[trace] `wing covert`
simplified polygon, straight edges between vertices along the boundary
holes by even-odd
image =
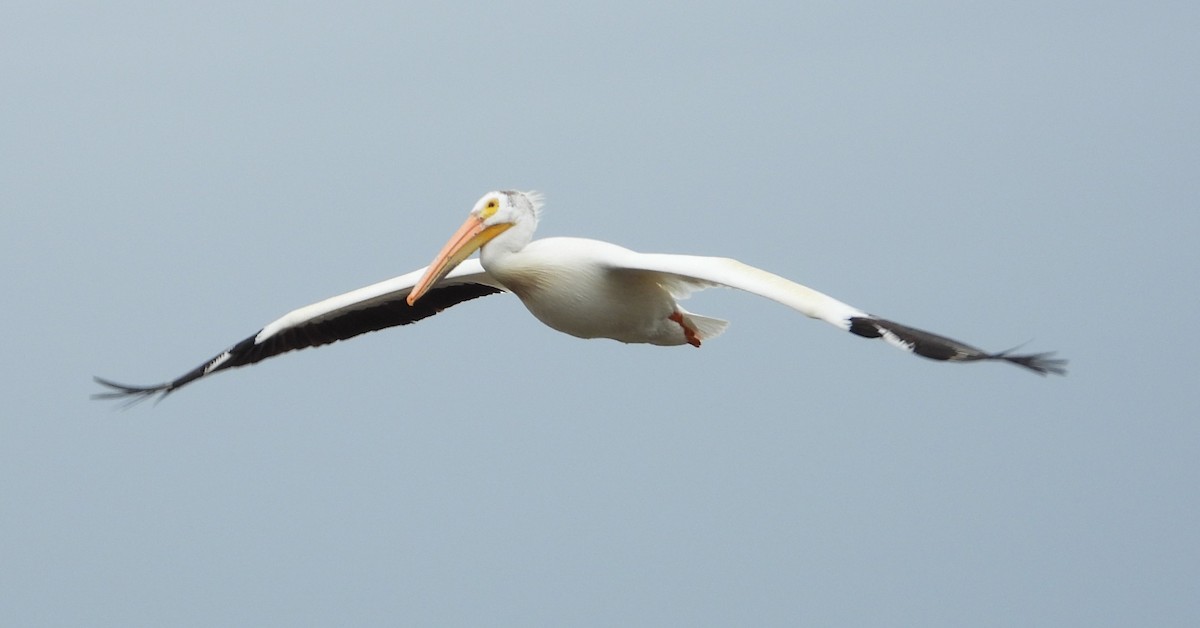
[[[95,381],[111,390],[93,395],[94,399],[128,399],[132,403],[160,394],[164,396],[198,379],[226,369],[249,365],[286,352],[325,345],[373,331],[415,323],[462,302],[505,291],[502,285],[483,270],[477,260],[469,260],[458,267],[415,305],[409,306],[405,299],[424,269],[371,285],[294,310],[269,324],[256,333],[174,380],[151,386],[125,385],[95,376]]]
[[[616,267],[664,273],[680,277],[688,284],[698,286],[716,284],[735,288],[774,300],[815,319],[821,320],[865,338],[882,338],[891,345],[930,359],[942,361],[973,361],[996,360],[1009,362],[1043,376],[1049,374],[1065,375],[1067,360],[1052,357],[1054,352],[1027,354],[1013,354],[1011,350],[992,353],[950,338],[874,316],[822,293],[777,275],[730,258],[661,254],[645,254],[629,252],[617,260]]]

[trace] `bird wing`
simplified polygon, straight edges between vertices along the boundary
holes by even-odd
[[[450,273],[417,304],[410,306],[404,299],[425,272],[424,268],[296,309],[268,324],[256,333],[174,380],[151,386],[131,386],[96,377],[95,381],[107,387],[109,391],[92,395],[97,399],[129,398],[132,403],[157,394],[165,395],[198,379],[229,368],[248,365],[290,351],[323,345],[394,326],[410,324],[434,315],[447,308],[472,299],[505,291],[503,285],[485,271],[476,258],[464,262]]]
[[[738,289],[771,299],[788,306],[812,318],[824,321],[841,329],[866,338],[882,338],[891,345],[927,358],[944,361],[966,361],[999,360],[1019,365],[1039,374],[1065,374],[1067,361],[1053,357],[1053,352],[1013,355],[1012,350],[992,353],[953,339],[875,316],[820,292],[764,270],[727,258],[664,254],[646,254],[629,251],[613,257],[609,262],[614,269],[649,271],[662,274],[669,290],[680,291],[716,284]]]

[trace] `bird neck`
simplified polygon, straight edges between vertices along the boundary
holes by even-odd
[[[501,258],[507,257],[522,250],[532,239],[535,225],[528,221],[518,221],[511,227],[486,243],[480,250],[480,260],[485,269]]]

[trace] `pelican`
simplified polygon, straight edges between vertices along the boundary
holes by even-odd
[[[896,347],[930,359],[953,362],[1001,361],[1018,365],[1040,375],[1066,373],[1066,360],[1052,358],[1053,353],[1013,354],[1011,350],[992,353],[952,339],[872,315],[822,293],[766,271],[729,258],[639,253],[607,242],[566,236],[533,240],[543,199],[539,193],[505,190],[486,193],[428,267],[293,310],[194,369],[173,380],[150,386],[125,385],[97,377],[95,381],[109,389],[93,398],[139,400],[158,394],[160,399],[190,383],[223,370],[248,365],[293,350],[323,345],[389,327],[411,324],[457,304],[483,296],[505,292],[515,294],[534,317],[551,328],[579,338],[608,338],[627,343],[697,347],[724,332],[728,322],[686,311],[678,302],[692,291],[717,286],[735,288],[779,302],[808,316],[864,338],[879,338]]]

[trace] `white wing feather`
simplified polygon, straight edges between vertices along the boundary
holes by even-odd
[[[620,267],[677,275],[692,284],[716,284],[738,289],[770,299],[792,308],[812,318],[827,322],[844,330],[850,330],[850,318],[870,316],[865,312],[822,293],[777,275],[730,258],[666,254],[645,254],[632,251],[620,257]]]
[[[699,285],[705,283],[725,285],[765,297],[786,305],[812,318],[827,322],[839,328],[867,338],[881,338],[893,346],[931,359],[945,361],[977,361],[994,360],[1010,362],[1041,375],[1066,373],[1066,360],[1052,357],[1054,353],[1014,354],[1010,351],[989,352],[950,338],[874,316],[822,293],[774,274],[728,258],[659,254],[642,254],[631,252],[619,256],[619,267],[657,272],[683,278],[684,282]]]
[[[407,295],[427,270],[423,268],[418,270],[354,290],[293,310],[265,326],[255,338],[255,343],[260,343],[283,330],[303,324],[315,323],[334,318],[344,313],[367,308],[382,302],[391,300]],[[463,283],[477,283],[504,289],[502,285],[483,269],[478,259],[470,259],[465,261],[448,274],[438,285],[451,285]]]

